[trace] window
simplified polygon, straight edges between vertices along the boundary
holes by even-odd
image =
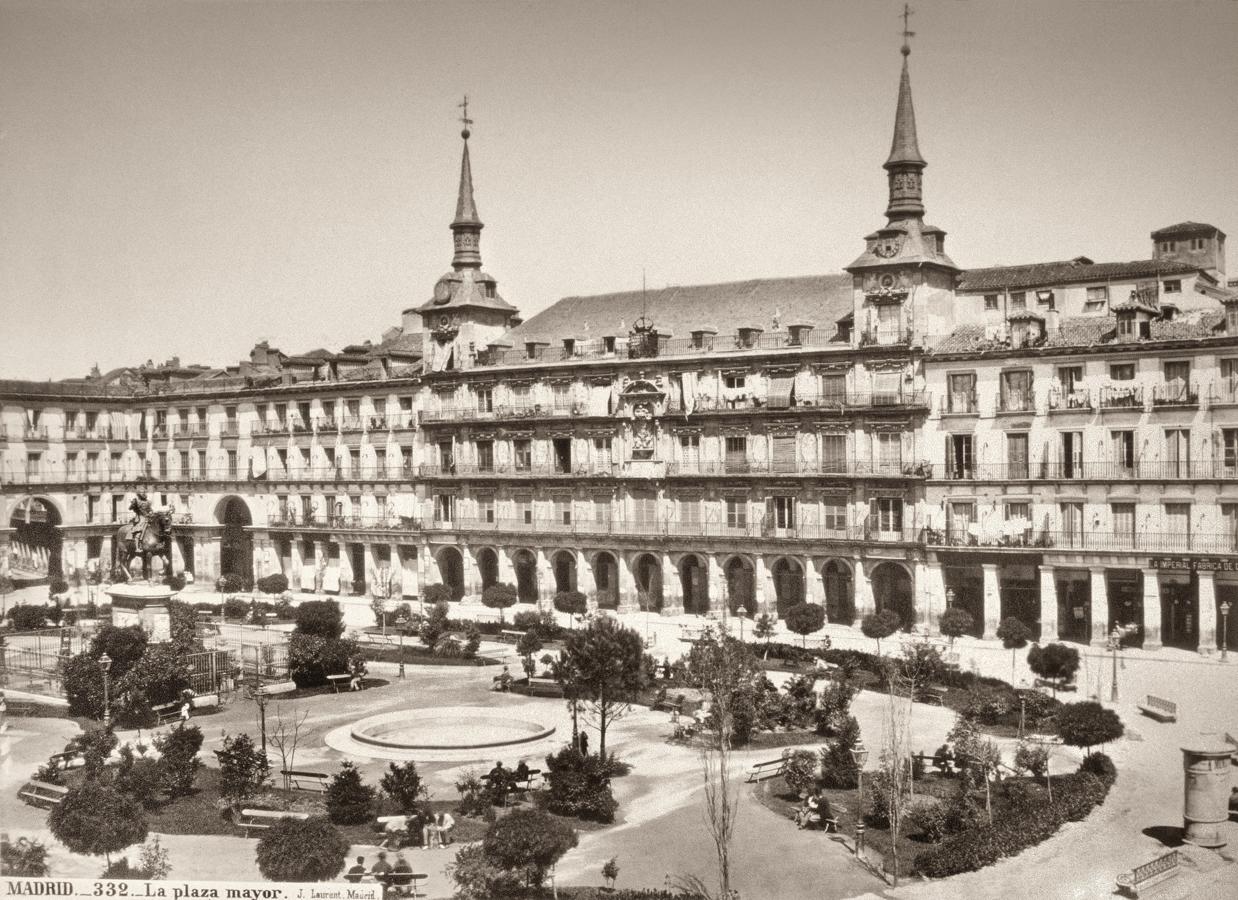
[[[796,523],[795,514],[796,505],[794,496],[775,496],[770,499],[770,503],[773,527],[780,530],[793,529]]]
[[[1009,294],[1009,307],[1012,309],[1022,309],[1026,308],[1026,292],[1014,292]]]
[[[1126,337],[1132,337],[1136,333],[1135,324],[1135,320],[1133,312],[1127,312],[1123,311],[1118,314],[1117,319],[1117,332],[1119,336]]]
[[[844,532],[847,528],[847,503],[845,499],[827,497],[823,503],[823,525],[826,530]]]
[[[1160,251],[1164,253],[1168,253],[1173,251],[1175,246],[1174,242],[1166,241],[1159,244]]]
[[[724,385],[727,389],[736,390],[745,388],[746,384],[746,376],[743,374],[729,374],[724,376]]]
[[[495,523],[495,505],[493,497],[478,497],[478,516],[480,520],[485,523]]]
[[[1024,433],[1008,433],[1006,437],[1007,453],[1007,477],[1013,479],[1028,479],[1028,466],[1029,434]]]
[[[229,406],[225,408],[225,414],[226,434],[235,434],[237,426],[237,407],[233,406]]]
[[[976,508],[974,502],[966,501],[949,502],[948,536],[952,542],[965,542],[970,534],[972,525],[976,520]]]
[[[797,461],[797,436],[793,434],[774,434],[771,440],[771,472],[784,473],[796,472],[798,468]]]
[[[570,383],[555,383],[551,385],[552,393],[552,401],[554,409],[560,411],[565,411],[570,409],[570,403],[571,387]]]
[[[963,373],[948,375],[948,404],[947,411],[953,413],[972,413],[977,412],[975,388],[977,376],[973,373]]]
[[[847,469],[847,436],[843,434],[822,434],[821,439],[822,454],[821,459],[821,471],[829,473],[845,473]]]
[[[1036,292],[1036,298],[1038,307],[1048,309],[1055,309],[1055,296],[1053,290],[1041,290]]]
[[[27,452],[26,468],[27,476],[33,478],[38,477],[41,473],[41,466],[42,454],[37,452]]]
[[[446,474],[454,472],[454,450],[452,442],[448,441],[443,441],[438,444],[439,469],[440,473]]]
[[[1232,302],[1226,305],[1225,326],[1225,331],[1230,334],[1238,334],[1238,304]]]
[[[594,522],[600,525],[604,525],[609,526],[612,520],[612,504],[610,498],[606,497],[598,497],[593,500]]]
[[[1222,430],[1222,464],[1227,477],[1231,477],[1238,473],[1238,428],[1227,428]]]
[[[513,441],[513,451],[514,467],[516,471],[527,471],[531,470],[531,439],[517,439]]]
[[[1174,540],[1189,543],[1190,535],[1191,503],[1164,503],[1164,533],[1171,536]]]
[[[454,520],[455,504],[455,496],[448,494],[438,494],[434,496],[434,515],[436,521],[449,523]]]
[[[1114,462],[1121,472],[1128,474],[1134,467],[1135,460],[1134,453],[1134,432],[1130,430],[1120,430],[1111,432],[1111,444]]]
[[[1122,363],[1120,364],[1112,364],[1110,367],[1110,379],[1114,381],[1133,381],[1135,378],[1135,363]]]
[[[612,439],[609,437],[594,437],[593,442],[594,463],[595,471],[602,472],[609,472],[612,467]]]
[[[478,441],[476,446],[477,456],[477,466],[480,471],[487,472],[492,471],[494,467],[494,445],[492,440],[485,440],[483,441]]]
[[[1030,543],[1031,536],[1033,527],[1030,502],[1024,501],[1012,501],[1005,504],[1005,518],[1012,528],[1022,526],[1023,543]]]
[[[877,441],[877,457],[876,461],[878,470],[888,474],[897,474],[901,472],[902,433],[898,432],[880,432],[876,435]]]
[[[531,498],[525,497],[515,499],[516,518],[518,522],[528,525],[533,523],[533,511]]]
[[[227,475],[228,479],[234,479],[238,477],[238,456],[237,451],[233,450],[226,451]]]
[[[487,387],[485,388],[478,388],[476,392],[477,408],[479,412],[488,413],[493,412],[493,392],[491,388]]]
[[[1113,535],[1120,548],[1129,549],[1134,547],[1135,537],[1135,504],[1127,502],[1110,504]]]
[[[1200,238],[1194,238],[1189,241],[1190,246],[1190,250],[1201,250],[1205,249],[1206,243],[1204,239]]]
[[[726,521],[728,529],[745,529],[747,526],[747,501],[743,498],[727,498],[725,502],[726,504]]]
[[[834,373],[822,375],[821,379],[823,399],[827,402],[841,402],[846,395],[846,375]]]
[[[1165,429],[1166,452],[1165,457],[1165,477],[1189,477],[1190,463],[1190,429]]]
[[[656,527],[658,520],[658,503],[656,493],[651,491],[641,491],[632,493],[632,505],[634,513],[634,520],[637,525],[648,528]]]
[[[553,500],[554,520],[557,524],[570,525],[572,521],[571,508],[572,504],[570,498],[556,498]]]
[[[1000,410],[1007,412],[1030,412],[1032,408],[1032,372],[1028,370],[1002,372],[1000,387]]]
[[[1064,544],[1068,546],[1080,544],[1083,538],[1083,502],[1065,502],[1059,504],[1059,522]]]
[[[1109,291],[1108,286],[1091,286],[1086,288],[1085,311],[1092,311],[1102,309],[1106,306],[1109,298]]]
[[[1183,384],[1189,383],[1191,368],[1190,361],[1170,361],[1164,363],[1163,369],[1165,382],[1170,383],[1177,382]]]
[[[999,294],[986,294],[984,297],[984,310],[999,310]]]
[[[679,499],[678,504],[679,519],[682,524],[689,525],[699,525],[700,521],[700,503],[699,498],[695,497]]]
[[[966,479],[973,477],[973,436],[969,434],[960,434],[947,436],[947,478]]]
[[[875,508],[876,514],[875,519],[879,531],[886,533],[901,533],[903,526],[903,501],[901,497],[883,497],[875,499],[872,503]]]
[[[1163,281],[1163,292],[1167,294],[1172,293],[1181,293],[1181,280],[1177,279]]]
[[[1061,432],[1062,464],[1062,478],[1082,478],[1083,454],[1083,432]]]
[[[725,436],[725,458],[727,471],[741,472],[747,470],[747,436]]]
[[[1064,393],[1068,395],[1076,391],[1083,380],[1083,376],[1084,370],[1082,366],[1063,366],[1058,368],[1058,378]]]
[[[572,470],[572,455],[571,446],[572,442],[570,438],[554,438],[552,443],[555,465],[555,472],[561,474],[570,474]]]
[[[700,455],[700,435],[681,434],[679,438],[680,454],[680,462],[687,470],[695,470],[699,463]]]

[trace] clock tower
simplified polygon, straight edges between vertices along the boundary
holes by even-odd
[[[431,300],[410,311],[420,316],[425,335],[424,354],[428,368],[433,371],[471,367],[476,354],[520,322],[518,311],[499,296],[495,279],[481,269],[480,233],[483,228],[475,203],[468,141],[471,135],[467,96],[462,104],[464,128],[461,135],[464,142],[455,218],[451,223],[454,250],[451,270],[437,281]]]
[[[906,39],[913,35],[905,26],[902,63],[892,144],[885,165],[888,184],[887,223],[865,238],[865,250],[846,270],[853,275],[855,306],[854,340],[860,345],[899,345],[922,344],[926,337],[946,333],[951,327],[954,281],[959,270],[945,252],[945,231],[924,222],[923,171],[927,165],[919,149],[908,61],[911,49]]]

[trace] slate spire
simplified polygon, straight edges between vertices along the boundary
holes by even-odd
[[[480,268],[479,238],[483,225],[478,215],[474,197],[468,141],[471,135],[469,127],[472,123],[467,114],[467,96],[461,106],[465,110],[461,120],[466,125],[460,134],[464,142],[463,147],[458,196],[455,217],[450,227],[453,233],[454,254],[452,265],[457,270],[464,268]]]
[[[919,151],[908,61],[911,46],[905,41],[901,49],[903,60],[891,150],[884,167],[888,171],[889,189],[889,204],[885,215],[892,220],[915,217],[922,218],[925,213],[922,196],[922,170],[928,165]]]

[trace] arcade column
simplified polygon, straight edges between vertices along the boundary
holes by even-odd
[[[1040,617],[1040,641],[1051,642],[1059,640],[1058,609],[1055,574],[1055,567],[1041,564],[1039,568]]]
[[[515,569],[509,551],[504,548],[498,548],[497,552],[498,560],[498,581],[507,584],[515,584]]]
[[[1156,650],[1162,648],[1162,629],[1159,572],[1155,569],[1144,569],[1142,594],[1144,650]]]
[[[716,554],[708,554],[707,559],[707,571],[710,612],[720,613],[725,609],[727,600],[726,593],[726,584],[722,567]]]
[[[635,578],[631,568],[631,560],[625,556],[621,556],[618,561],[619,584],[618,611],[625,613],[637,611],[638,607]]]
[[[596,613],[598,606],[595,586],[596,580],[592,560],[587,552],[582,551],[578,554],[577,565],[577,590],[585,595],[588,613]]]
[[[872,590],[872,586],[869,576],[870,563],[866,560],[856,558],[854,566],[854,598],[857,620],[861,620],[866,616],[875,612],[875,602]]]
[[[1197,598],[1197,607],[1199,627],[1199,643],[1198,652],[1203,655],[1210,655],[1217,650],[1217,612],[1214,571],[1199,570],[1197,574],[1198,593]]]
[[[480,575],[475,556],[468,544],[461,544],[458,548],[461,554],[462,562],[462,574],[464,586],[463,602],[480,602],[481,589],[480,584]]]
[[[662,615],[679,615],[683,613],[682,583],[677,568],[673,563],[669,554],[661,553],[662,591],[663,598]]]
[[[983,630],[982,639],[987,640],[995,639],[1000,617],[1001,604],[1000,595],[1000,586],[996,563],[982,563],[983,579]]]
[[[1091,595],[1090,599],[1091,621],[1091,646],[1104,647],[1108,645],[1108,614],[1109,608],[1106,573],[1104,567],[1090,567],[1090,581]]]
[[[776,616],[776,610],[771,609],[771,600],[775,596],[770,583],[770,575],[763,556],[757,554],[754,559],[754,601],[757,615],[768,614]]]
[[[548,557],[545,550],[538,548],[536,558],[536,563],[538,583],[538,606],[539,610],[552,605],[555,584],[554,573]]]
[[[804,556],[800,562],[803,567],[805,582],[805,601],[824,607],[825,605],[825,597],[824,586],[820,571],[814,564],[811,556]]]

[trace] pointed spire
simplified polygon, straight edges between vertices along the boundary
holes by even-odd
[[[463,110],[461,120],[465,126],[461,133],[464,142],[457,204],[455,217],[451,225],[454,247],[453,268],[479,268],[481,264],[479,248],[479,237],[483,224],[479,218],[474,198],[468,140],[471,135],[469,127],[473,122],[468,116],[468,100],[467,95],[460,105]]]
[[[888,171],[889,191],[889,202],[886,214],[891,220],[924,217],[924,208],[922,198],[922,170],[928,165],[919,151],[908,61],[910,50],[909,39],[914,35],[907,26],[911,11],[906,4],[902,16],[904,21],[903,44],[900,51],[903,59],[891,151],[883,167]]]

